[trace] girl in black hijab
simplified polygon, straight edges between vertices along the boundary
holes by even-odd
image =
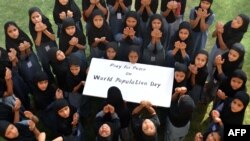
[[[195,106],[193,99],[188,95],[183,95],[171,102],[171,104],[169,112],[167,119],[165,135],[165,140],[163,141],[181,140],[185,140],[185,138],[188,133],[190,127],[190,123]]]
[[[204,86],[208,73],[207,68],[208,56],[208,52],[205,50],[202,50],[198,51],[191,62],[188,67],[189,68],[188,81],[188,87],[189,94],[193,99],[196,105],[199,102],[204,102],[204,97],[205,99],[203,92]]]
[[[169,46],[167,49],[168,51],[166,57],[166,63],[168,67],[174,67],[175,62],[178,62],[186,64],[186,65],[189,64],[191,53],[192,55],[192,43],[193,43],[191,26],[188,22],[184,21],[179,25],[179,27],[178,31],[175,32],[174,36],[172,36]]]
[[[27,125],[25,125],[21,123],[15,123],[13,124],[7,121],[1,120],[0,123],[0,133],[1,137],[2,137],[9,141],[37,141],[38,137],[40,133],[40,132],[36,127],[34,122],[30,120],[29,119]]]
[[[118,45],[116,42],[109,42],[106,46],[105,54],[104,55],[104,59],[117,60]]]
[[[69,104],[64,98],[56,100],[53,104],[53,108],[56,115],[56,123],[55,125],[57,130],[56,131],[57,136],[62,136],[64,141],[80,141],[84,140],[83,137],[83,133],[81,125],[79,122],[79,114],[77,113],[77,109],[70,105]]]
[[[56,39],[53,31],[52,26],[49,20],[41,11],[38,7],[33,7],[28,10],[29,17],[29,30],[35,44],[37,50],[37,54],[41,62],[43,69],[48,75],[51,82],[54,82],[54,77],[52,72],[51,72],[49,59],[48,52],[51,48],[57,47],[55,39]]]
[[[86,46],[86,38],[84,34],[77,28],[74,20],[72,17],[68,17],[64,19],[62,25],[62,32],[59,38],[59,49],[63,51],[66,56],[68,56],[73,53],[75,54],[83,60],[86,60],[85,52]]]
[[[217,23],[215,31],[213,33],[213,37],[216,37],[216,42],[214,46],[211,51],[210,56],[208,67],[210,75],[212,75],[213,71],[214,61],[215,57],[219,54],[222,54],[226,52],[230,49],[231,49],[233,44],[236,43],[240,43],[243,38],[244,35],[247,31],[249,23],[250,20],[248,16],[244,14],[240,14],[232,20],[228,22],[224,25],[220,22]]]
[[[120,33],[116,34],[115,39],[118,43],[119,41],[118,59],[122,61],[128,61],[128,59],[127,58],[129,49],[128,46],[133,45],[137,45],[139,50],[141,51],[141,47],[143,42],[140,28],[140,21],[138,15],[135,11],[128,11],[130,12],[126,13],[125,17],[119,32]]]
[[[68,57],[66,57],[64,53],[60,50],[56,48],[52,48],[49,52],[49,55],[53,71],[53,72],[55,75],[57,82],[59,88],[63,90],[66,90],[66,86],[64,81],[65,79],[65,75],[68,71]]]
[[[132,0],[121,1],[115,0],[108,0],[107,3],[108,8],[110,13],[109,18],[109,24],[112,29],[113,36],[115,36],[119,31],[119,29],[121,25],[124,18],[124,15],[129,11],[130,11],[132,3]]]
[[[220,117],[224,125],[242,125],[243,123],[245,112],[246,109],[249,102],[249,96],[246,92],[242,91],[238,91],[235,96],[231,99],[227,99],[224,103],[217,108],[217,109],[220,113]]]
[[[151,15],[156,14],[156,13],[158,6],[158,0],[135,0],[135,9],[137,12],[140,18],[140,22],[141,30],[143,34],[142,33],[143,38],[147,30],[146,23],[147,25],[148,20]]]
[[[149,21],[147,27],[146,33],[144,37],[143,50],[143,58],[142,56],[143,63],[155,65],[163,66],[165,61],[165,48],[167,41],[165,40],[167,35],[167,32],[164,27],[163,17],[159,14],[153,14],[149,19]]]
[[[246,73],[242,70],[239,69],[235,70],[231,76],[224,79],[222,81],[216,93],[216,96],[214,100],[214,105],[213,107],[215,108],[221,103],[227,99],[229,98],[233,98],[235,94],[239,91],[247,91],[246,87],[247,77]]]
[[[72,17],[74,20],[76,24],[76,26],[83,34],[83,29],[81,19],[81,13],[80,9],[77,5],[74,0],[65,0],[63,1],[59,0],[55,0],[55,2],[53,12],[53,17],[55,22],[58,26],[57,36],[59,37],[61,33],[62,29],[62,21],[67,17]]]
[[[103,58],[105,53],[105,48],[108,42],[113,41],[113,36],[110,28],[104,17],[103,13],[99,10],[97,9],[96,11],[95,9],[91,15],[91,19],[88,32],[87,34],[88,38],[88,42],[90,47],[90,55],[92,59],[92,57],[99,58]]]

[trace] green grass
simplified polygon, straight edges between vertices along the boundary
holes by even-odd
[[[54,4],[54,0],[0,0],[0,8],[1,6],[0,13],[0,46],[3,47],[5,46],[4,23],[10,20],[16,22],[25,32],[29,34],[28,25],[29,20],[28,15],[28,9],[33,6],[39,7],[42,11],[50,20],[53,26],[55,33],[57,28],[53,20],[52,10]],[[212,9],[216,15],[214,24],[210,27],[209,34],[209,39],[207,45],[207,50],[210,51],[214,44],[214,40],[211,36],[211,34],[214,29],[214,25],[217,21],[221,21],[225,23],[232,19],[240,13],[244,13],[250,16],[250,12],[249,8],[250,2],[249,0],[214,0],[212,7]],[[202,106],[195,111],[193,119],[191,123],[191,127],[190,131],[186,140],[189,141],[193,140],[194,134],[198,131],[203,131],[207,124],[206,117],[207,119],[207,113],[211,110],[211,103],[207,106]],[[250,44],[250,28],[245,35],[243,41],[242,39],[242,44],[245,45],[246,52],[244,68],[243,68],[246,73],[247,71],[248,79],[247,85],[248,87],[248,93],[250,93],[250,65],[246,63],[250,60],[249,48]],[[195,6],[197,6],[200,0],[187,0],[187,5],[184,20],[188,20],[190,9]],[[245,119],[244,120],[244,124],[250,124],[250,104],[246,111]],[[81,10],[81,0],[75,0],[78,4]],[[1,137],[0,140],[1,141]]]

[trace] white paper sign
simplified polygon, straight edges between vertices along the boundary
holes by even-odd
[[[163,67],[136,63],[137,64],[132,64],[129,62],[117,61],[102,59],[92,58],[88,74],[83,93],[85,95],[106,98],[108,89],[112,86],[117,86],[121,90],[124,100],[138,103],[142,100],[146,100],[150,101],[154,105],[164,107],[170,107],[172,92],[173,83],[174,75],[174,69],[172,68]]]

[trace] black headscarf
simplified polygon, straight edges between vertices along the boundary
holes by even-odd
[[[66,18],[65,18],[62,23],[62,32],[59,39],[59,49],[63,51],[65,53],[69,46],[69,42],[72,38],[73,37],[79,38],[78,39],[78,43],[82,45],[85,45],[86,43],[86,38],[84,34],[82,33],[81,32],[76,26],[74,19],[70,17]],[[75,26],[76,30],[73,36],[68,35],[65,30],[66,30],[67,26],[68,27],[71,26]],[[72,51],[72,53],[77,51],[79,49],[76,47],[74,47]]]
[[[18,27],[16,23],[12,21],[7,21],[9,22],[6,22],[4,26],[5,34],[5,39],[6,49],[8,49],[8,52],[10,48],[14,48],[17,52],[17,56],[20,57],[20,52],[19,47],[20,43],[23,43],[24,41],[29,42],[30,46],[31,47],[27,50],[33,50],[32,48],[33,44],[31,40],[27,34],[21,29]],[[19,33],[19,35],[17,39],[14,39],[9,36],[7,32],[9,26],[14,26],[18,29]]]
[[[1,102],[0,103],[0,113],[1,117],[0,115],[0,120],[5,120],[9,122],[13,122],[14,120],[14,113],[12,109],[13,108],[8,105]]]
[[[18,137],[13,139],[9,139],[5,137],[5,133],[8,127],[11,123],[7,121],[0,121],[0,135],[6,139],[6,140],[11,141],[36,141],[35,135],[29,130],[29,127],[20,123],[17,123],[13,124],[17,129],[19,133],[19,136]]]
[[[95,9],[91,15],[91,19],[89,29],[87,34],[88,38],[88,42],[90,46],[95,42],[95,38],[107,37],[106,38],[107,41],[112,41],[113,39],[112,32],[107,22],[106,22],[104,14],[98,9],[96,11]],[[103,19],[103,24],[101,28],[98,28],[94,25],[94,21],[93,20],[95,16],[99,16],[98,15],[102,17]],[[98,46],[99,49],[104,50],[105,50],[106,45],[103,43],[99,43]]]
[[[86,79],[86,68],[87,68],[86,64],[82,63],[81,59],[77,56],[75,54],[71,54],[69,57],[69,62],[68,67],[70,67],[72,65],[80,66],[80,71],[78,75],[76,76],[73,75],[70,71],[70,70],[69,68],[65,79],[67,86],[66,91],[72,92],[75,86],[79,84],[81,81],[85,81]],[[82,93],[83,87],[82,85],[81,87],[78,92],[78,93]]]
[[[192,29],[190,23],[186,21],[183,21],[179,26],[179,28],[175,33],[170,42],[170,48],[168,49],[173,50],[175,47],[175,42],[180,41],[180,42],[184,42],[186,45],[186,49],[185,49],[188,55],[190,56],[192,54],[193,50],[192,46],[193,42],[192,35]],[[187,29],[189,33],[189,35],[185,41],[184,39],[184,41],[180,39],[179,34],[179,33],[181,29]],[[178,51],[174,57],[176,61],[183,63],[184,63],[183,56],[182,58],[181,52],[179,49]]]
[[[123,128],[128,127],[131,117],[125,102],[123,99],[122,94],[119,88],[115,86],[113,86],[109,88],[108,91],[106,102],[106,104],[111,104],[115,109],[116,114],[117,112],[119,119],[120,117],[121,128]]]
[[[83,14],[84,15],[84,13],[90,6],[91,5],[90,0],[82,0],[82,4]],[[107,7],[106,0],[99,0],[100,4],[105,8],[107,9]],[[84,20],[87,21],[91,20],[90,19],[90,17],[86,17],[84,16]],[[95,5],[94,10],[99,8],[96,6]],[[106,16],[108,15],[105,15],[106,19],[107,17]]]
[[[131,6],[132,4],[132,0],[126,0],[122,2],[124,3],[124,4],[127,8]],[[107,5],[109,5],[114,6],[116,1],[118,0],[107,0],[106,3],[107,1]],[[116,12],[117,13],[121,13],[123,16],[125,14],[120,6],[119,6]]]
[[[223,124],[228,125],[228,124],[235,125],[242,125],[243,123],[245,111],[249,102],[249,95],[244,91],[238,91],[235,96],[231,99],[229,98],[225,100],[223,108],[221,112],[220,113],[220,117],[223,123]],[[234,99],[238,99],[243,103],[244,107],[242,110],[236,113],[232,112],[231,109],[231,104]]]
[[[138,14],[134,11],[128,11],[125,15],[124,19],[121,26],[120,33],[123,33],[123,30],[127,27],[126,22],[126,21],[128,17],[132,17],[132,18],[136,19],[137,23],[135,27],[133,28],[135,32],[135,36],[141,37],[140,22]],[[126,39],[128,39],[127,37]]]
[[[168,16],[166,17],[165,18],[168,23],[172,23],[176,21],[176,18],[172,10],[171,10]],[[162,12],[166,11],[168,2],[173,0],[161,0],[161,12]],[[178,0],[174,0],[176,1]]]
[[[4,91],[5,92],[7,88],[5,78],[6,67],[11,68],[12,68],[12,64],[9,59],[7,51],[4,48],[0,47],[0,98],[4,95]]]
[[[223,73],[228,77],[230,77],[234,71],[234,70],[238,69],[242,69],[243,64],[244,60],[245,51],[244,46],[240,43],[236,43],[234,44],[233,44],[231,49],[227,52],[222,55],[223,60],[224,58],[224,63],[222,65]],[[233,50],[239,53],[239,57],[236,61],[230,62],[228,56],[230,50]],[[216,68],[214,75],[215,78],[217,78],[218,72]]]
[[[226,79],[224,79],[219,87],[219,89],[221,89],[225,94],[227,96],[232,98],[237,93],[235,92],[242,91],[246,91],[246,87],[247,77],[246,73],[242,70],[240,69],[238,69],[234,71],[231,76]],[[243,80],[243,84],[242,85],[239,89],[235,90],[232,89],[231,83],[231,79],[236,77],[239,78],[242,80]]]
[[[196,84],[201,85],[199,86],[204,86],[208,73],[207,64],[208,60],[208,56],[209,56],[207,51],[205,50],[199,50],[195,55],[193,61],[192,59],[191,64],[195,64],[195,59],[199,54],[203,54],[203,55],[207,56],[207,61],[205,65],[203,66],[205,67],[199,68],[198,68],[197,72],[198,70],[198,72],[195,77],[195,80]]]
[[[109,42],[106,46],[106,53],[104,54],[104,58],[107,59],[108,59],[107,54],[107,49],[109,48],[113,48],[115,50],[116,54],[115,58],[112,60],[117,60],[118,46],[119,45],[115,42]]]
[[[245,33],[245,31],[246,33],[248,28],[249,22],[249,17],[244,14],[238,14],[240,15],[237,15],[241,17],[243,21],[243,25],[237,29],[232,28],[231,25],[232,21],[227,22],[224,26],[224,31],[222,35],[223,40],[229,49],[231,48],[233,44],[241,41]],[[219,49],[220,47],[218,41],[218,37],[216,40],[216,44]]]
[[[52,103],[54,100],[56,89],[56,88],[52,86],[49,82],[49,80],[48,83],[49,83],[46,90],[44,91],[40,90],[38,87],[38,82],[46,80],[48,80],[48,76],[47,75],[45,72],[41,71],[37,72],[36,72],[34,76],[33,80],[35,87],[33,93],[34,91],[34,98],[36,106],[36,107],[38,110],[42,110],[46,109],[48,105]]]
[[[152,9],[153,14],[155,14],[157,10],[158,6],[158,0],[151,0],[150,7],[151,11]],[[149,16],[146,10],[147,9],[144,9],[141,16],[143,22],[146,22],[147,21]],[[141,0],[135,0],[135,10],[138,11],[140,9],[141,5]]]
[[[186,125],[191,119],[193,111],[194,111],[195,105],[193,99],[188,95],[184,95],[180,97],[179,98],[178,100],[171,103],[171,105],[169,113],[169,118],[173,125],[177,127],[182,127]]]
[[[81,19],[81,13],[80,9],[77,5],[74,0],[68,0],[68,3],[66,5],[62,5],[59,1],[60,0],[55,0],[55,2],[53,12],[53,17],[56,24],[60,24],[62,23],[62,19],[61,21],[59,14],[62,12],[68,13],[66,12],[69,10],[73,12],[73,18],[75,22],[82,20]]]
[[[152,38],[151,33],[153,30],[152,25],[152,21],[156,19],[160,20],[162,25],[161,26],[160,31],[162,32],[162,36],[160,40],[163,46],[166,38],[166,33],[164,27],[163,17],[159,14],[155,14],[151,16],[149,22],[149,23],[147,27],[147,32],[145,36],[144,43],[145,41],[144,46],[145,49],[149,43],[150,43]],[[156,49],[155,50],[156,52]]]
[[[173,94],[176,87],[184,87],[182,86],[186,87],[187,76],[188,68],[186,65],[178,62],[176,62],[175,65],[175,73],[176,71],[185,73],[185,77],[183,81],[178,83],[174,78],[173,90],[172,88],[173,92]]]
[[[211,9],[211,5],[212,7],[213,0],[201,0],[199,6],[195,7],[195,10],[199,10],[197,9],[201,8],[201,3],[202,1],[206,1],[210,3],[210,6],[207,11],[207,14],[211,14],[207,17],[206,16],[205,22],[207,22],[207,21],[210,17],[211,16],[213,15],[213,11]],[[200,29],[200,19],[199,22],[196,26],[197,27],[193,28],[193,31],[198,32],[202,31]],[[196,11],[194,14],[194,20],[197,16]]]
[[[129,61],[129,57],[128,56],[130,52],[136,52],[138,55],[138,59],[137,63],[140,63],[141,59],[141,54],[139,46],[135,45],[130,45],[128,48],[127,60]]]
[[[37,12],[41,15],[42,19],[42,23],[46,25],[47,26],[47,30],[53,34],[54,34],[52,27],[52,26],[49,20],[42,12],[38,7],[33,7],[31,8],[30,8],[28,12],[29,16],[29,27],[30,33],[33,39],[34,40],[35,40],[37,36],[37,32],[35,30],[35,25],[32,21],[31,19],[31,15],[35,12]],[[46,35],[44,34],[46,33],[42,33],[42,38],[41,43],[51,42],[50,41],[52,40]]]

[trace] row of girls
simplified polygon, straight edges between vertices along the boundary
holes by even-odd
[[[242,69],[245,51],[243,46],[240,42],[248,28],[249,17],[241,13],[234,19],[224,25],[219,22],[213,34],[216,39],[216,43],[210,55],[204,50],[207,38],[207,32],[214,19],[214,15],[211,9],[212,0],[201,0],[198,6],[193,8],[190,12],[190,22],[182,21],[185,8],[186,1],[175,1],[161,0],[161,14],[156,14],[159,0],[135,0],[135,7],[136,11],[130,11],[132,1],[121,1],[87,0],[83,0],[83,13],[73,0],[56,0],[53,12],[55,22],[58,26],[57,35],[59,42],[57,46],[55,33],[49,20],[38,7],[31,7],[28,12],[30,18],[29,27],[33,42],[29,37],[15,22],[10,21],[5,23],[6,49],[1,48],[1,108],[1,119],[5,128],[1,132],[3,137],[21,140],[26,137],[21,131],[29,132],[27,138],[45,139],[46,134],[40,132],[35,126],[39,119],[45,126],[52,130],[55,140],[83,140],[83,130],[78,120],[88,118],[90,113],[90,98],[81,95],[87,75],[87,57],[85,53],[86,46],[90,46],[90,58],[94,57],[117,60],[171,67],[175,67],[175,77],[173,89],[172,104],[170,109],[160,109],[160,121],[150,102],[141,101],[139,108],[128,102],[128,112],[123,113],[119,106],[115,105],[117,100],[111,100],[110,105],[105,105],[101,111],[97,113],[97,127],[95,132],[97,140],[117,140],[117,134],[123,140],[130,140],[127,130],[131,119],[138,118],[139,111],[144,108],[149,111],[151,128],[143,127],[144,123],[140,120],[131,120],[135,121],[133,130],[135,134],[135,140],[157,140],[157,128],[160,122],[162,126],[166,128],[165,140],[184,139],[188,132],[190,124],[190,119],[195,105],[203,101],[205,96],[209,96],[214,100],[214,104],[211,116],[219,126],[231,123],[242,124],[245,110],[249,98],[246,94],[246,75]],[[110,113],[113,125],[107,124],[112,130],[108,133],[101,131],[104,119],[98,120],[106,113]],[[226,110],[234,99],[241,101],[243,108],[238,112]],[[7,128],[14,122],[21,136],[15,132],[14,137],[10,137]],[[36,115],[28,111],[34,108],[30,105],[29,92],[34,96]],[[84,34],[81,17],[82,13],[86,24],[86,37]],[[205,95],[203,91],[206,79],[210,78]],[[20,125],[19,121],[25,119],[29,121],[21,124],[27,124],[30,129]],[[185,94],[184,107],[177,101]],[[32,47],[34,43],[37,54],[36,56]],[[204,135],[199,134],[198,140]],[[115,88],[115,93],[121,93]],[[234,84],[240,81],[241,85]],[[234,120],[228,120],[230,116]],[[102,137],[99,133],[105,133]],[[150,132],[146,130],[155,129]]]

